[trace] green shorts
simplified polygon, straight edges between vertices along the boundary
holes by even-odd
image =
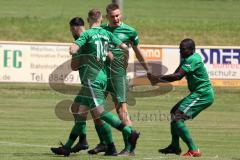
[[[106,83],[98,82],[90,83],[90,82],[87,84],[83,84],[80,91],[79,90],[79,94],[75,97],[74,102],[80,104],[78,105],[83,105],[90,108],[90,109],[99,106],[104,106],[106,105],[105,94],[104,94],[106,90]]]
[[[111,94],[113,102],[118,103],[123,103],[127,102],[128,92],[128,80],[126,75],[124,76],[116,76],[109,78],[107,83],[107,87],[106,91]]]
[[[204,91],[198,92],[193,92],[191,93],[186,97],[179,102],[178,102],[174,108],[176,107],[179,110],[184,113],[188,117],[193,119],[194,118],[203,110],[210,106],[213,103],[214,99],[214,92],[212,88],[209,89]]]

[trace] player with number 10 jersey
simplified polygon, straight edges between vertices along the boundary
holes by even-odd
[[[100,27],[92,27],[92,28],[82,33],[81,36],[74,42],[81,47],[81,51],[78,55],[81,61],[79,71],[80,76],[82,85],[87,88],[81,90],[80,97],[78,95],[74,101],[81,103],[80,104],[88,106],[93,107],[100,105],[104,105],[105,97],[103,92],[106,88],[107,79],[105,63],[108,50],[107,52],[109,42],[114,43],[118,47],[122,42],[111,33],[105,30]],[[79,98],[83,95],[85,95],[87,99],[92,99],[96,98],[94,103],[87,100],[83,100],[83,98]],[[96,97],[92,97],[92,93],[90,91],[92,88]]]

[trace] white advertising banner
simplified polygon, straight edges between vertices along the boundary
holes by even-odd
[[[49,44],[37,44],[33,43],[33,44],[16,43],[2,44],[0,42],[0,82],[25,82],[44,83],[48,83],[52,78],[56,81],[60,80],[64,78],[65,82],[74,83],[79,82],[78,72],[73,72],[68,75],[50,75],[53,71],[63,63],[72,58],[71,57],[68,52],[69,48],[69,45],[57,44],[59,45]],[[69,68],[61,68],[64,69],[71,69]],[[65,67],[70,67],[69,65]]]
[[[240,80],[240,47],[239,49],[225,48],[221,49],[217,48],[213,48],[207,49],[203,48],[199,48],[196,52],[200,53],[206,66],[208,69],[209,75],[211,78],[212,79],[236,79]]]
[[[213,47],[206,46],[198,46],[196,50],[201,56],[206,67],[208,71],[210,78],[214,86],[240,86],[240,47],[234,47],[212,46]],[[158,61],[163,66],[165,66],[160,69],[165,69],[165,71],[160,71],[164,74],[170,74],[174,72],[178,66],[180,62],[180,55],[178,46],[169,46],[147,45],[142,45],[142,50],[144,51],[144,55],[145,59],[149,62]],[[186,85],[186,81],[183,80],[172,84],[176,85]],[[138,60],[135,56],[135,64]],[[155,56],[158,55],[159,52],[161,56]],[[155,54],[148,54],[149,53],[156,53]]]
[[[240,46],[239,49],[235,48],[234,49],[230,48],[212,48],[200,47],[196,49],[196,52],[200,54],[207,69],[210,77],[212,79],[236,79],[240,80]],[[168,70],[167,69],[167,74],[173,73],[178,66],[180,61],[180,57],[179,50],[176,46],[176,48],[171,48],[164,47],[160,48],[155,48],[155,50],[161,50],[161,56],[154,58],[156,57],[150,56],[153,58],[157,59],[162,62],[162,65],[166,66]],[[149,61],[149,55],[143,55],[147,57],[145,59]],[[145,51],[147,50],[144,46],[143,49]]]
[[[71,44],[65,43],[42,43],[20,42],[0,42],[0,82],[13,82],[48,83],[50,82],[48,81],[61,82],[63,79],[65,83],[80,83],[78,72],[71,72],[69,64],[64,62],[70,62],[71,57],[68,52],[69,46]],[[209,73],[209,75],[214,85],[219,86],[240,86],[240,47],[219,47],[198,46],[196,51],[201,55]],[[145,60],[151,63],[158,64],[156,65],[158,73],[168,74],[173,73],[178,66],[180,61],[179,51],[178,46],[143,45],[140,47],[142,48]],[[134,55],[135,55],[132,49],[130,54],[128,74],[130,78],[140,77],[144,77],[146,73]],[[172,83],[178,85],[186,85],[185,81]],[[58,68],[59,72],[52,72]]]

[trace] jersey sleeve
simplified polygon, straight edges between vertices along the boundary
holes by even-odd
[[[132,41],[134,46],[135,46],[139,44],[139,38],[137,33],[136,30],[133,30],[133,34],[131,38],[131,42]]]
[[[75,44],[76,44],[81,47],[82,46],[87,42],[88,36],[87,32],[83,32],[80,36],[75,42]]]

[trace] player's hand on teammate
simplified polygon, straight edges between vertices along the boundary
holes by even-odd
[[[73,43],[70,47],[69,50],[70,55],[73,55],[77,53],[80,48],[79,46]]]
[[[107,57],[112,61],[114,58],[113,53],[110,51],[107,52]]]
[[[154,76],[153,74],[148,72],[147,75],[148,78],[151,83],[152,86],[156,85],[159,81],[157,80],[159,79],[158,76]]]

